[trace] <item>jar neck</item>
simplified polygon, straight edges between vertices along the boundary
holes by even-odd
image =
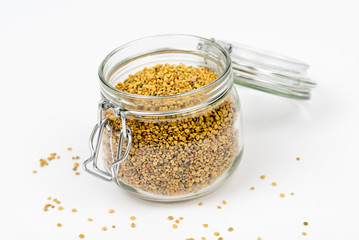
[[[102,97],[114,105],[118,106],[129,114],[156,116],[174,115],[195,111],[213,104],[218,101],[229,92],[233,84],[233,76],[230,56],[222,47],[213,41],[199,37],[183,35],[162,35],[139,40],[125,45],[115,50],[106,57],[99,68],[100,85]],[[175,64],[181,62],[187,65],[202,66],[206,67],[217,73],[219,77],[210,83],[200,88],[187,92],[179,94],[164,96],[148,96],[132,94],[118,90],[114,87],[118,82],[122,81],[135,72],[159,63],[166,63]]]

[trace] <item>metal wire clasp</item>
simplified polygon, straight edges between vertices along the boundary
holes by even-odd
[[[84,161],[83,166],[84,170],[97,177],[108,182],[113,180],[117,181],[118,165],[127,158],[129,153],[132,141],[132,135],[131,130],[126,124],[126,120],[125,111],[118,106],[103,99],[99,102],[98,109],[98,122],[93,129],[89,139],[90,154],[91,154],[90,158]],[[122,127],[121,131],[116,135],[119,136],[119,141],[117,150],[116,159],[110,166],[110,173],[98,167],[98,158],[100,146],[103,135],[104,128],[108,126],[109,118],[103,118],[103,111],[111,107],[114,108],[115,117],[121,118],[122,123]],[[127,144],[124,153],[122,154],[123,139],[127,139]],[[89,169],[88,164],[93,161],[93,169]],[[94,140],[97,132],[97,139],[94,147]]]

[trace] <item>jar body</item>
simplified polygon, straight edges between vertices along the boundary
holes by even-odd
[[[161,201],[171,201],[188,199],[205,194],[215,189],[232,173],[239,163],[242,154],[243,148],[239,102],[235,88],[232,88],[228,94],[215,104],[195,112],[190,112],[184,115],[175,115],[163,118],[154,117],[150,118],[127,115],[126,122],[132,133],[132,141],[130,151],[126,159],[118,165],[117,183],[132,193],[144,198]],[[113,110],[107,110],[104,115],[109,121],[109,129],[104,132],[103,143],[103,157],[108,169],[116,159],[117,148],[119,139],[117,135],[122,129],[121,119],[115,117]]]
[[[107,101],[119,107],[125,114],[125,123],[118,115],[112,107],[102,112],[102,118],[107,120],[107,127],[103,130],[102,145],[102,154],[106,169],[110,173],[112,164],[117,161],[119,153],[124,153],[126,149],[119,149],[119,134],[123,128],[124,122],[131,131],[132,139],[127,157],[118,164],[115,169],[115,182],[131,193],[141,198],[157,201],[177,201],[189,199],[209,193],[221,185],[227,177],[231,175],[240,161],[243,150],[243,136],[241,122],[241,112],[239,100],[236,90],[233,86],[233,77],[230,60],[223,49],[208,40],[195,37],[180,36],[172,40],[173,36],[164,41],[172,46],[164,49],[138,53],[134,56],[124,59],[123,55],[115,55],[124,49],[129,51],[140,52],[144,41],[115,50],[101,66],[100,77],[103,81],[101,87],[102,97]],[[112,87],[137,70],[159,63],[177,64],[182,63],[193,66],[203,66],[216,72],[220,77],[209,85],[188,93],[165,97],[147,97],[117,91]]]

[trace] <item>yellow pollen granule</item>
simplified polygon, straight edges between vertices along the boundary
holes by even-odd
[[[131,216],[130,218],[131,220],[135,220],[137,218],[135,216]]]
[[[280,196],[282,198],[286,197],[285,196],[285,194],[281,193]]]
[[[173,216],[168,216],[168,220],[173,220],[174,219]]]
[[[63,225],[61,223],[57,223],[57,226],[60,227]]]
[[[219,209],[223,208],[222,207],[218,205],[217,208]]]
[[[51,200],[51,197],[46,198],[49,200]]]
[[[78,172],[74,173],[77,175],[80,175],[80,173]]]
[[[72,209],[72,212],[77,212],[77,209]]]
[[[194,240],[194,238],[186,238],[186,240]]]
[[[180,221],[179,220],[175,220],[176,223],[178,224]]]
[[[102,231],[106,231],[107,229],[107,227],[102,227],[101,229]]]
[[[73,149],[70,147],[68,147],[67,150],[70,151]]]
[[[59,205],[58,210],[60,210],[60,211],[64,209],[61,205],[60,207]]]
[[[93,221],[93,219],[92,218],[88,218],[88,221]]]
[[[298,157],[295,159],[298,161],[301,159]]]
[[[60,156],[57,156],[57,159],[60,159]]]
[[[306,226],[308,225],[308,222],[306,222],[302,223]]]
[[[34,174],[38,172],[35,170],[32,171]]]
[[[207,228],[208,226],[208,224],[203,224],[203,227]]]
[[[111,209],[110,208],[109,213],[113,214],[111,213],[115,213],[115,210]]]
[[[205,237],[201,237],[201,240],[206,240],[206,238]]]
[[[135,226],[135,223],[132,223],[131,226],[133,228],[135,228],[136,224]]]
[[[230,232],[234,231],[233,230],[233,227],[229,227],[228,230]]]
[[[200,206],[202,206],[204,204],[201,202],[197,204]]]
[[[261,240],[261,237],[258,237],[257,240]]]
[[[116,228],[116,226],[114,225],[112,225],[112,228]]]
[[[223,238],[221,237],[219,237],[218,240],[223,240]]]
[[[294,194],[292,191],[291,195],[293,196]]]
[[[173,224],[172,226],[175,230],[178,226],[176,224]]]
[[[254,190],[255,188],[256,187],[251,187],[250,190]]]
[[[221,234],[218,232],[214,232],[215,237],[216,236],[219,236]]]
[[[80,238],[82,239],[86,236],[84,234],[80,234],[79,237]]]
[[[306,232],[302,232],[302,236],[303,234],[304,236],[308,234]]]
[[[179,217],[180,220],[183,220],[183,217]]]
[[[224,199],[222,202],[225,206],[227,203]]]
[[[261,175],[260,178],[261,179],[265,179],[265,175]]]
[[[276,182],[272,182],[272,186],[277,186],[277,183]]]

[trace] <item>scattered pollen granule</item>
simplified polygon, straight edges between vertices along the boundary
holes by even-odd
[[[56,198],[54,198],[53,201],[58,204],[62,203]]]
[[[135,223],[132,223],[131,226],[133,228],[135,228],[136,224],[135,226]]]
[[[116,226],[114,225],[112,225],[112,228],[116,228]]]
[[[183,217],[179,217],[180,220],[183,220]]]
[[[308,225],[308,222],[306,222],[302,223],[306,226]]]
[[[85,236],[84,234],[79,234],[79,238],[83,239]]]
[[[51,204],[46,204],[44,207],[44,211],[48,211],[48,208],[52,206]]]
[[[186,238],[186,240],[196,240],[193,238]]]
[[[306,232],[302,232],[302,235],[305,236],[308,234]]]
[[[52,205],[51,204],[51,208],[54,208],[56,206]]]
[[[70,151],[73,149],[70,147],[68,147],[67,150]]]
[[[257,240],[261,240],[261,237],[258,237]]]
[[[234,231],[233,230],[233,227],[229,227],[228,230],[230,232]]]
[[[131,216],[130,218],[131,220],[135,220],[137,218],[135,216]]]
[[[272,185],[273,186],[277,186],[277,183],[276,182],[272,182],[271,186]]]
[[[207,228],[208,226],[208,224],[203,224],[203,227]]]
[[[102,227],[101,229],[102,231],[106,231],[107,229],[107,227]]]
[[[90,222],[94,220],[92,218],[88,218],[88,222],[89,220]]]
[[[221,237],[219,237],[218,240],[223,240],[223,238]]]
[[[34,174],[38,172],[35,170],[32,171]]]
[[[206,240],[206,238],[205,237],[201,237],[201,240]]]
[[[72,212],[77,212],[77,209],[72,209]]]
[[[57,156],[57,159],[60,159],[60,156]]]
[[[261,179],[265,179],[265,175],[261,175],[260,178]]]
[[[175,220],[175,221],[178,225],[180,222],[179,220]]]
[[[40,159],[40,165],[41,167],[49,165],[48,164],[48,162],[46,160],[42,159]]]
[[[79,163],[75,162],[77,163],[74,163],[73,171],[77,171],[77,169],[79,165]]]
[[[176,229],[178,226],[175,224],[172,225],[173,229]]]
[[[64,209],[61,205],[60,207],[59,205],[58,210],[60,210],[60,211]]]
[[[292,191],[291,195],[293,196],[294,194]]]
[[[201,202],[197,204],[200,206],[202,206],[204,204]]]
[[[113,214],[111,213],[115,213],[115,210],[111,209],[110,208],[109,213]]]
[[[173,220],[174,219],[173,216],[168,216],[168,220]]]
[[[215,237],[216,236],[219,236],[221,234],[218,232],[214,232]]]
[[[222,202],[225,206],[227,203],[224,199]]]
[[[78,156],[76,156],[76,159],[80,159],[80,157]]]
[[[57,223],[57,226],[60,227],[63,225],[61,223]]]
[[[217,207],[218,209],[222,209],[222,207],[218,205]]]
[[[79,175],[80,175],[80,172],[77,172],[74,174]]]
[[[250,190],[254,190],[255,188],[256,187],[251,187]]]
[[[281,198],[284,198],[285,196],[284,192],[283,194],[282,192],[280,195]]]
[[[301,159],[298,157],[295,159],[298,161]]]
[[[75,157],[72,157],[73,160],[75,160]]]
[[[50,200],[53,198],[49,197],[46,199]]]

